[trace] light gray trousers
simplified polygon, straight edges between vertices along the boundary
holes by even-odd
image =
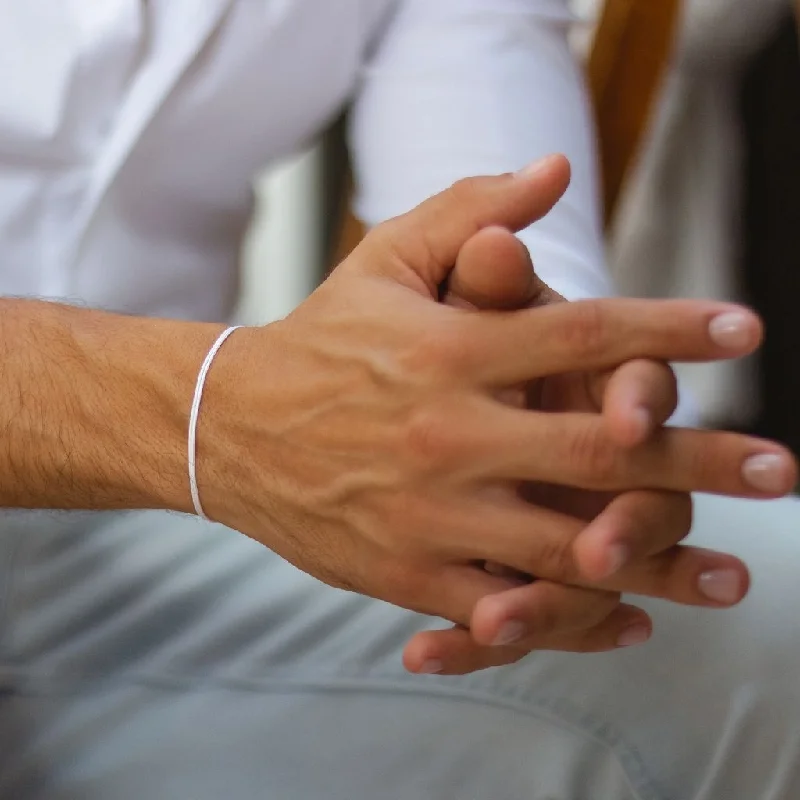
[[[755,576],[751,597],[735,611],[715,612],[644,602],[657,623],[654,639],[642,648],[591,656],[537,653],[515,666],[461,678],[406,675],[399,660],[402,645],[412,632],[431,625],[431,620],[325,587],[238,534],[191,518],[152,512],[124,514],[6,514],[0,521],[2,616],[0,620],[0,799],[5,800],[252,800],[795,800],[800,798],[800,502],[788,501],[765,504],[699,497],[694,543],[731,550],[747,559]]]

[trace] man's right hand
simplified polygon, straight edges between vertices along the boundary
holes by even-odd
[[[616,445],[598,413],[542,413],[510,407],[501,397],[507,388],[557,373],[608,369],[635,359],[699,361],[743,356],[758,346],[760,321],[746,309],[715,302],[610,300],[577,302],[521,311],[483,312],[448,307],[436,302],[438,289],[465,243],[478,231],[494,224],[518,231],[546,212],[555,199],[540,189],[547,165],[536,172],[464,181],[405,215],[376,228],[315,294],[285,320],[265,328],[237,331],[210,372],[200,421],[198,466],[201,498],[209,515],[259,540],[302,569],[328,583],[467,626],[478,600],[509,587],[508,580],[480,568],[487,560],[558,583],[569,583],[563,543],[574,538],[574,525],[565,515],[521,502],[514,488],[523,480],[613,492],[638,488],[710,492],[761,498],[783,495],[793,487],[797,470],[788,451],[777,445],[734,434],[672,430],[634,449]],[[635,611],[611,615],[599,601],[594,612],[606,622],[579,649],[602,651],[625,641],[625,630],[642,622]],[[585,612],[554,594],[548,620],[561,633],[586,625]],[[747,481],[752,458],[769,467],[773,489],[765,492]],[[720,318],[728,336],[718,336]],[[715,556],[728,566],[731,557]]]

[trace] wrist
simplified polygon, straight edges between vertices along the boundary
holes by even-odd
[[[276,450],[276,439],[281,437],[279,419],[282,413],[276,376],[282,373],[278,355],[282,348],[277,346],[273,335],[280,323],[273,323],[267,326],[243,328],[235,331],[219,350],[210,366],[205,382],[196,429],[196,477],[199,496],[204,512],[209,518],[246,533],[258,525],[262,503],[268,500],[271,471],[267,466]]]
[[[87,361],[96,372],[86,382],[97,390],[91,401],[92,413],[104,424],[94,426],[93,434],[104,457],[112,454],[110,465],[104,472],[106,508],[118,495],[122,508],[157,508],[186,513],[193,512],[188,476],[187,447],[189,416],[197,376],[204,358],[223,326],[215,324],[178,322],[170,320],[116,317],[105,321],[102,327],[89,323],[79,326],[74,335],[77,349],[88,354],[98,352],[98,337],[109,337],[105,358]],[[106,400],[113,395],[113,403]]]
[[[5,506],[98,509],[156,508],[191,511],[186,465],[186,440],[188,413],[198,366],[220,326],[121,316],[55,304],[21,300],[0,300],[2,372],[5,397],[0,402],[0,422],[4,431],[6,454],[1,462],[0,503]]]

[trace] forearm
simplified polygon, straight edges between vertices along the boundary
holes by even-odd
[[[0,507],[93,509],[160,508],[187,511],[191,508],[186,475],[186,434],[188,414],[197,370],[221,326],[121,316],[43,302],[0,298]]]

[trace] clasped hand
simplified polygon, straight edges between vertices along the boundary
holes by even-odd
[[[565,303],[535,280],[526,251],[512,235],[545,214],[566,188],[569,170],[564,159],[552,158],[521,174],[464,180],[411,212],[377,227],[306,302],[280,323],[242,331],[210,375],[201,429],[201,489],[210,515],[262,542],[300,568],[330,584],[455,622],[455,628],[418,634],[406,647],[405,664],[412,671],[459,673],[514,661],[535,648],[595,652],[637,643],[649,637],[652,624],[644,611],[621,602],[622,592],[711,607],[728,607],[748,591],[747,568],[736,558],[679,544],[690,531],[692,491],[764,498],[785,495],[796,481],[796,465],[781,446],[737,434],[663,428],[676,403],[675,382],[667,362],[742,357],[757,347],[762,333],[758,317],[740,307],[705,301],[597,300]],[[439,296],[449,278],[445,302]]]

